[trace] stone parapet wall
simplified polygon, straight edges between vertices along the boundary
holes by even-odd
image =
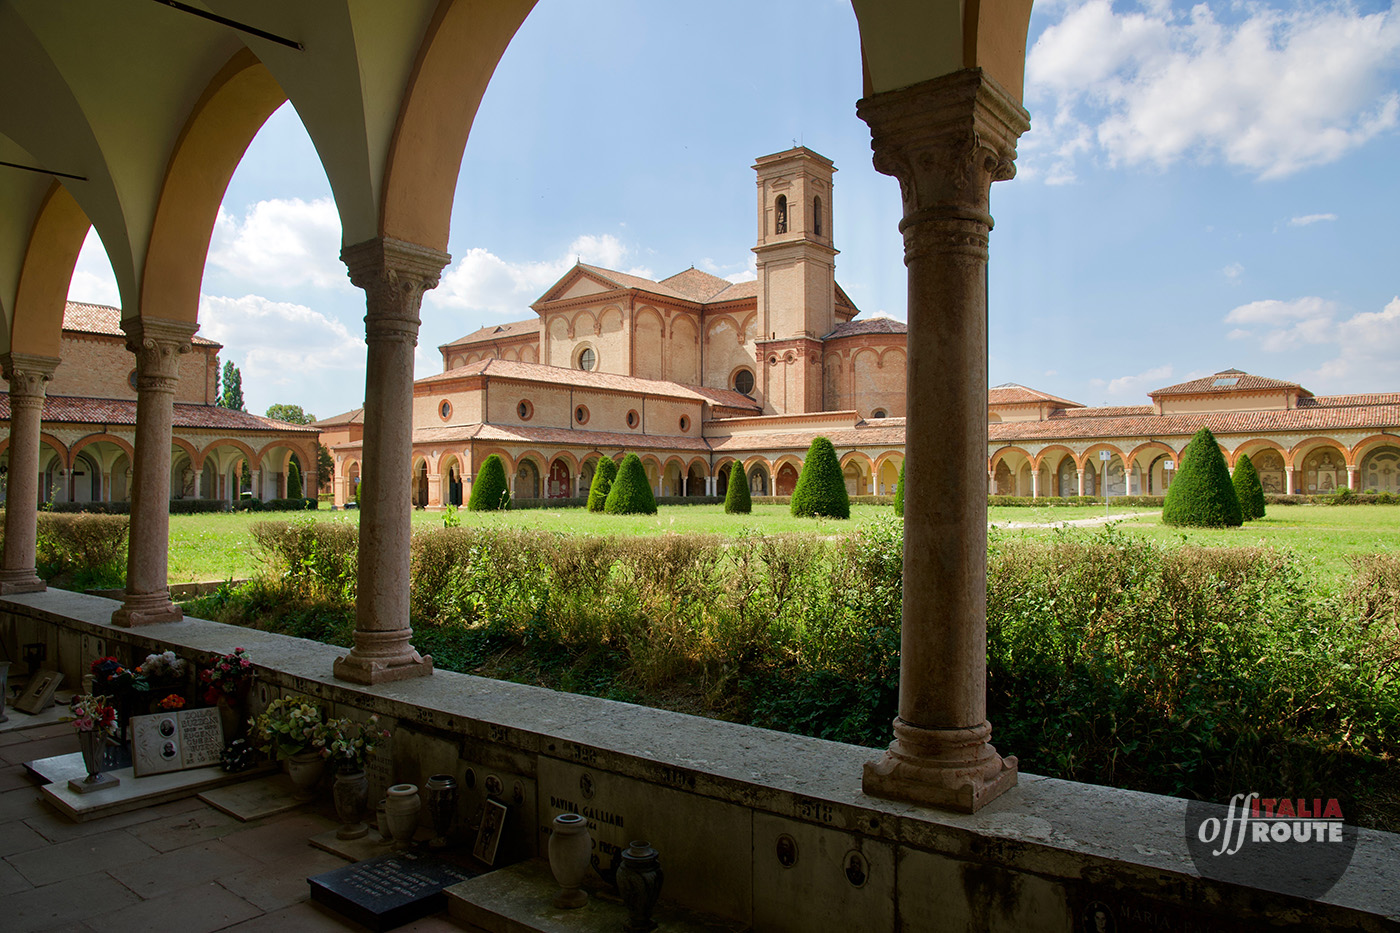
[[[1104,905],[1117,920],[1116,929],[1229,930],[1242,929],[1393,930],[1400,919],[1400,836],[1363,830],[1351,869],[1321,903],[1199,878],[1183,840],[1185,801],[1022,774],[1019,786],[975,815],[952,814],[871,798],[860,792],[861,767],[874,750],[449,672],[375,687],[357,687],[330,678],[331,664],[345,650],[300,639],[193,619],[130,630],[109,626],[113,601],[57,590],[0,599],[0,635],[13,658],[24,642],[46,641],[50,660],[74,684],[94,657],[173,649],[182,656],[203,658],[243,645],[259,665],[257,707],[284,691],[316,696],[337,715],[379,713],[393,729],[393,780],[419,783],[438,771],[456,774],[465,789],[462,814],[473,813],[493,775],[510,810],[503,860],[541,854],[555,813],[575,809],[588,817],[604,855],[638,837],[659,848],[667,875],[664,896],[690,907],[752,924],[757,930],[932,930],[1069,931],[1085,929],[1091,905]]]

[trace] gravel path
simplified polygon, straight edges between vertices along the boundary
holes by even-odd
[[[1137,512],[1133,513],[1123,513],[1090,518],[1043,523],[1025,522],[989,522],[989,527],[1009,529],[1072,527],[1088,527],[1104,524],[1108,522],[1133,518],[1144,515],[1157,514],[1154,512]]]

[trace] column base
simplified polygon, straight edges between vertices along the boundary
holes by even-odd
[[[433,671],[432,656],[423,656],[410,648],[410,655],[392,658],[363,656],[356,653],[358,649],[353,649],[349,655],[337,659],[333,666],[334,678],[362,685],[370,685],[432,675]]]
[[[31,569],[23,570],[0,570],[0,595],[5,595],[46,591],[48,585]]]
[[[881,758],[864,764],[862,791],[872,796],[967,813],[976,812],[1017,784],[1017,757],[1002,758],[988,741],[991,731],[990,723],[964,729],[925,729],[896,718],[894,728],[896,738]]]
[[[172,602],[168,588],[155,593],[137,594],[128,593],[124,599],[122,607],[113,613],[111,620],[112,624],[121,627],[133,627],[150,624],[181,621],[184,617],[181,609]]]

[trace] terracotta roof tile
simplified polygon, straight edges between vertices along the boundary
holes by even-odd
[[[727,288],[710,297],[706,303],[711,304],[757,298],[757,280],[753,279],[729,284]]]
[[[693,301],[704,302],[713,300],[715,296],[730,287],[732,282],[692,267],[660,281],[659,284],[665,286],[690,297]]]
[[[873,317],[868,319],[858,320],[852,320],[838,325],[821,339],[830,340],[863,335],[878,334],[907,334],[907,324],[892,318],[884,317]]]
[[[1335,396],[1302,397],[1297,400],[1298,409],[1329,407],[1347,407],[1371,405],[1391,405],[1400,404],[1400,393],[1374,393],[1366,394]]]
[[[1202,427],[1208,427],[1217,435],[1380,428],[1400,426],[1400,403],[1345,407],[1326,407],[1254,412],[1209,412],[1163,415],[1148,414],[1134,415],[1085,416],[1037,421],[995,423],[989,426],[989,441],[997,441],[1166,436],[1189,437]]]
[[[323,429],[350,424],[364,424],[364,408],[361,407],[339,415],[313,422],[310,426]]]
[[[1046,402],[1055,403],[1066,408],[1083,408],[1081,404],[1058,397],[1014,383],[1007,383],[990,388],[988,394],[988,406]]]
[[[439,346],[439,350],[458,346],[526,336],[538,336],[540,332],[540,322],[537,317],[527,320],[483,327],[465,336]]]
[[[318,430],[312,425],[295,425],[243,412],[206,405],[175,403],[173,424],[177,428],[200,428],[224,430],[315,434]],[[134,425],[136,421],[136,401],[79,397],[49,396],[45,401],[42,417],[43,422],[104,425]],[[0,420],[9,421],[10,410],[8,393],[0,393]]]
[[[121,312],[119,308],[110,306],[68,301],[66,302],[63,323],[63,330],[73,332],[106,335],[125,338],[126,334],[121,327]],[[195,345],[221,348],[222,344],[196,335],[191,339]]]
[[[727,407],[758,411],[759,407],[755,401],[733,390],[689,386],[669,381],[644,379],[608,373],[584,371],[538,364],[488,358],[417,380],[414,385],[429,385],[477,375],[488,375],[546,384],[618,391],[636,394],[646,394],[708,402]]]
[[[1264,389],[1303,389],[1298,383],[1252,375],[1236,369],[1230,369],[1208,376],[1158,389],[1148,393],[1154,399],[1159,396],[1208,393],[1217,394]]]
[[[815,430],[792,432],[777,432],[769,434],[746,434],[710,439],[710,446],[716,452],[749,451],[768,449],[806,450],[816,436],[827,437],[837,449],[865,446],[895,446],[904,444],[905,434],[904,419],[882,419],[886,422],[898,422],[875,426],[881,422],[865,422],[860,427],[830,430]]]
[[[1107,417],[1141,415],[1153,415],[1156,410],[1153,405],[1137,406],[1096,407],[1092,408],[1082,407],[1065,409],[1061,408],[1052,410],[1047,417],[1051,419],[1080,418],[1085,417]]]
[[[475,441],[506,443],[528,443],[552,446],[601,447],[635,449],[659,449],[709,451],[709,446],[702,438],[696,437],[651,435],[512,425],[478,424],[419,428],[413,432],[414,443],[437,443]]]
[[[646,278],[590,265],[579,263],[579,267],[606,281],[610,282],[620,288],[634,288],[662,296],[693,302],[697,300],[676,289]]]

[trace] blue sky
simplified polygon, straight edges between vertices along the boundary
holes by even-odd
[[[1025,96],[1033,128],[1021,141],[1018,178],[992,188],[990,383],[1019,382],[1087,404],[1143,404],[1147,390],[1231,367],[1300,382],[1318,394],[1400,390],[1400,175],[1400,13],[1383,4],[1171,4],[1057,0],[1034,8]],[[802,143],[836,161],[833,219],[839,280],[864,313],[906,318],[897,184],[871,168],[868,130],[853,111],[861,86],[855,18],[846,0],[711,1],[705,4],[541,1],[500,63],[468,142],[453,208],[450,267],[424,304],[418,375],[440,371],[438,345],[488,324],[527,318],[529,304],[576,259],[659,278],[694,265],[725,277],[751,277],[755,224],[753,158]],[[215,234],[202,288],[201,333],[225,344],[223,356],[241,367],[249,411],[288,401],[323,417],[358,406],[363,396],[363,300],[337,260],[340,232],[328,184],[294,110],[286,106],[265,125],[233,178]],[[94,235],[79,262],[70,298],[115,303],[110,271]]]

